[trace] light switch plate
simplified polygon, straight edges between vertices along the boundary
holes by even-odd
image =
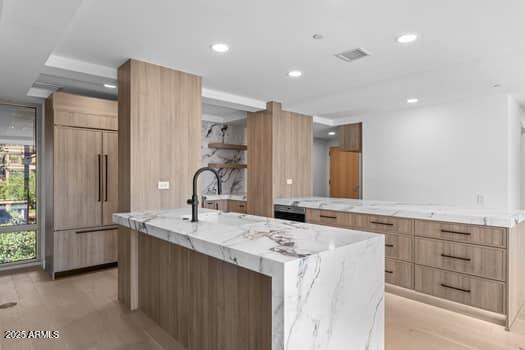
[[[287,185],[292,185],[293,183],[293,179],[287,179],[286,181]]]
[[[170,184],[169,181],[159,181],[158,184],[158,189],[161,190],[166,190],[170,188]]]

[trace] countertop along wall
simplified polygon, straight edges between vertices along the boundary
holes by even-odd
[[[363,121],[363,199],[398,201],[415,203],[420,202],[440,203],[467,207],[516,208],[517,202],[513,196],[520,191],[518,167],[515,160],[519,145],[509,132],[514,136],[516,126],[508,112],[509,101],[506,95],[479,97],[447,104],[413,108],[357,118],[353,118],[351,122]]]

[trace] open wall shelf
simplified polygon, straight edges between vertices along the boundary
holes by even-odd
[[[231,163],[209,163],[208,166],[212,168],[236,168],[238,169],[247,168],[247,164]]]
[[[235,150],[247,150],[247,146],[245,145],[230,144],[220,143],[209,143],[208,146],[208,148],[222,149]]]

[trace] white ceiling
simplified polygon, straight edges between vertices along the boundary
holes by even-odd
[[[522,37],[525,32],[525,0],[443,0],[439,1],[401,0],[394,1],[380,0],[268,0],[264,1],[226,0],[221,1],[201,0],[184,1],[178,0],[84,0],[75,14],[75,9],[81,1],[61,0],[46,1],[6,0],[0,27],[0,53],[8,54],[11,64],[1,66],[0,97],[13,90],[16,95],[31,80],[44,73],[39,79],[53,80],[55,73],[43,66],[44,57],[52,51],[56,55],[74,59],[114,70],[128,58],[141,59],[203,76],[205,88],[243,96],[261,101],[278,100],[288,109],[337,121],[349,117],[407,107],[405,102],[408,97],[419,97],[420,105],[435,104],[468,96],[502,93],[517,94],[525,105],[525,42]],[[333,54],[359,47],[369,50],[373,56],[351,63],[346,63],[335,58]],[[410,45],[399,45],[393,38],[405,32],[417,32],[421,39]],[[218,41],[229,43],[232,51],[224,55],[213,54],[208,45]],[[301,69],[305,75],[299,79],[290,79],[285,75],[289,69]],[[22,6],[39,28],[21,21]],[[323,33],[324,40],[312,40],[313,33]],[[103,82],[88,80],[81,89]],[[32,47],[47,46],[33,56]],[[5,50],[5,42],[12,44],[11,50]],[[9,79],[11,85],[5,84],[4,72]],[[46,8],[49,2],[54,4],[52,11]],[[501,88],[494,89],[493,84],[501,84]]]
[[[247,1],[243,0],[141,1],[118,0],[106,1],[87,0],[83,3],[70,28],[54,52],[58,55],[75,58],[115,68],[130,57],[149,61],[201,75],[206,87],[263,100],[280,100],[287,109],[334,118],[374,111],[405,107],[406,97],[417,96],[423,103],[438,103],[445,99],[477,94],[490,94],[494,83],[503,84],[502,92],[515,93],[525,91],[525,43],[523,39],[525,4],[523,0],[484,1],[476,0],[452,0],[432,1],[410,0],[387,1],[371,0],[287,0]],[[335,53],[359,47],[372,51],[372,56],[352,63],[346,63],[333,57]],[[413,31],[420,35],[420,40],[412,45],[400,45],[393,40],[399,34]],[[225,55],[215,55],[208,46],[217,40],[229,43],[232,51]],[[305,76],[294,80],[287,78],[286,73],[291,68],[301,69]],[[324,40],[312,40],[313,33],[323,33]]]
[[[0,17],[0,99],[12,101],[34,101],[26,96],[28,90],[39,75],[46,61],[59,41],[72,17],[80,5],[81,0],[55,0],[45,1],[23,0],[4,0]]]

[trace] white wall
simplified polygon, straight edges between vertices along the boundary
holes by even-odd
[[[363,121],[363,198],[368,199],[415,202],[430,202],[471,207],[481,206],[499,208],[513,208],[517,202],[515,192],[519,177],[516,154],[520,150],[516,147],[515,112],[509,113],[509,99],[505,96],[480,97],[438,106],[416,107],[400,111],[357,118],[353,121]],[[482,200],[478,203],[478,194]]]
[[[520,176],[521,180],[520,184],[521,200],[521,206],[520,204],[521,209],[525,209],[525,132],[522,132],[521,137],[521,152],[520,156],[521,162],[521,167]]]
[[[521,123],[525,116],[524,112],[514,98],[509,96],[507,101],[508,115],[508,134],[507,138],[508,142],[508,194],[508,208],[517,209],[521,208],[521,181],[522,183],[521,174]]]
[[[328,156],[329,148],[329,140],[318,138],[314,138],[312,152],[312,166],[313,188],[313,196],[328,196],[329,192],[329,154]]]

